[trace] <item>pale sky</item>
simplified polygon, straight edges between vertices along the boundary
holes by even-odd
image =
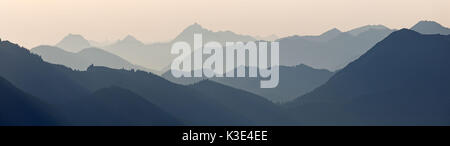
[[[292,35],[315,35],[335,27],[344,31],[357,27],[369,24],[382,24],[392,28],[401,28],[410,27],[420,20],[433,20],[445,26],[450,26],[450,0],[0,0],[0,38],[12,41],[29,48],[42,44],[54,45],[65,36],[70,33],[83,35],[88,40],[104,41],[108,40],[113,41],[124,37],[129,34],[145,42],[153,42],[166,41],[172,39],[186,27],[196,22],[204,27],[214,31],[229,30],[241,34],[265,36],[273,34],[282,37]]]

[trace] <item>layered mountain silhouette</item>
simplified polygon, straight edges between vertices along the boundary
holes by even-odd
[[[41,46],[30,51],[8,41],[0,41],[0,125],[170,125],[344,125],[450,125],[450,75],[450,35],[445,35],[447,29],[435,22],[421,21],[410,29],[395,31],[380,25],[371,25],[344,32],[337,29],[332,29],[319,36],[294,36],[280,39],[280,82],[278,88],[268,89],[259,89],[260,78],[200,78],[176,80],[170,78],[170,72],[166,72],[162,77],[136,68],[124,59],[100,49],[90,47],[80,35],[70,35],[57,44],[65,48]],[[252,37],[236,34],[229,31],[212,32],[195,23],[186,29],[172,41],[165,43],[143,44],[131,35],[107,47],[107,51],[114,51],[121,56],[136,57],[134,61],[148,62],[147,66],[166,68],[174,56],[160,54],[170,50],[171,44],[176,41],[192,42],[194,31],[203,33],[204,41],[243,41],[256,40]],[[333,73],[327,70],[320,70],[314,68],[339,69]],[[88,65],[85,69],[72,69],[65,66],[80,67]],[[114,67],[131,65],[133,67]],[[287,103],[277,104],[270,101]],[[42,57],[36,54],[40,52]]]
[[[70,34],[66,36],[61,40],[61,41],[56,44],[57,47],[62,48],[67,51],[72,52],[78,52],[82,50],[83,49],[91,47],[91,46],[88,40],[86,40],[83,36],[76,34]]]
[[[166,79],[173,82],[178,84],[187,85],[197,83],[204,80],[208,80],[232,87],[240,89],[256,94],[276,103],[287,102],[307,93],[311,91],[317,87],[325,83],[333,74],[333,73],[327,70],[323,70],[315,69],[305,65],[298,65],[293,67],[281,66],[279,67],[280,71],[280,80],[278,86],[275,88],[260,88],[260,80],[268,80],[259,77],[257,78],[220,78],[214,77],[209,79],[205,77],[201,78],[194,77],[190,78],[183,78],[185,77],[178,78],[174,78],[170,70],[161,76]],[[245,67],[247,75],[248,76],[249,67]]]
[[[343,69],[336,73],[328,82],[311,92],[297,99],[289,105],[294,113],[304,124],[311,125],[446,125],[450,124],[450,90],[447,89],[450,85],[450,67],[450,36],[436,35],[422,35],[412,30],[402,29],[391,34],[385,39],[378,43],[366,53]]]
[[[434,34],[449,35],[450,33],[450,29],[446,27],[445,27],[438,23],[433,21],[421,21],[419,22],[410,29],[413,30],[423,34]]]
[[[0,77],[0,125],[14,125],[18,126],[37,125],[57,125],[57,118],[54,112],[49,105],[41,101],[37,98],[24,92],[17,88],[4,78]]]
[[[344,32],[334,28],[318,36],[293,36],[282,38],[275,40],[281,42],[280,51],[280,65],[285,66],[294,66],[300,64],[304,64],[315,68],[326,69],[334,71],[342,68],[357,58],[378,42],[394,31],[382,25],[367,25]],[[100,45],[105,49],[131,62],[156,71],[165,72],[170,68],[170,64],[177,55],[170,54],[171,47],[174,42],[185,41],[192,45],[194,32],[203,34],[203,42],[216,41],[223,43],[227,41],[233,42],[237,41],[248,42],[246,41],[267,40],[271,41],[277,36],[261,37],[254,37],[236,34],[230,31],[220,31],[214,32],[204,28],[200,25],[196,23],[189,26],[185,29],[175,38],[168,42],[145,44],[130,35],[110,45]],[[57,46],[70,52],[77,52],[82,50],[91,46],[88,41],[79,35],[68,34]],[[411,28],[411,29],[424,34],[441,34],[445,35],[450,33],[449,29],[433,21],[421,21]]]
[[[333,71],[341,69],[364,53],[379,41],[389,35],[393,30],[380,25],[368,25],[347,32],[343,32],[335,28],[328,31],[318,36],[293,36],[279,39],[280,44],[280,65],[291,66],[300,64],[304,64],[315,68],[326,69]]]
[[[91,66],[85,71],[75,71],[63,66],[44,62],[40,57],[17,45],[3,40],[0,44],[1,67],[9,69],[0,70],[0,75],[9,80],[19,88],[37,97],[44,102],[50,104],[58,111],[62,113],[63,121],[65,125],[158,125],[178,125],[182,124],[193,125],[282,125],[293,121],[283,119],[290,119],[287,114],[282,113],[281,107],[270,102],[262,97],[233,88],[221,88],[224,86],[215,83],[217,92],[228,93],[215,98],[208,92],[194,87],[177,85],[151,73],[142,71],[113,69],[105,67]],[[236,112],[229,108],[235,104],[252,105],[256,107],[264,107],[270,105],[270,108],[260,110],[271,114],[258,114],[263,117],[255,118],[255,114]],[[230,96],[241,98],[238,104],[228,100],[225,104],[221,99]],[[253,107],[243,106],[239,108],[253,111]],[[253,102],[256,98],[258,101]]]
[[[0,69],[0,75],[25,92],[38,97],[48,103],[62,103],[72,99],[76,99],[90,94],[88,90],[68,77],[65,73],[64,73],[57,69],[64,66],[51,64],[43,61],[41,57],[31,53],[30,51],[15,44],[5,41],[0,41]]]
[[[39,46],[32,49],[31,48],[31,52],[40,55],[43,59],[45,61],[50,63],[59,64],[78,70],[85,70],[91,65],[103,66],[116,69],[134,69],[146,71],[155,72],[140,66],[135,65],[120,57],[106,51],[102,49],[96,48],[86,48],[76,53],[69,52],[64,50],[57,47],[49,46]]]

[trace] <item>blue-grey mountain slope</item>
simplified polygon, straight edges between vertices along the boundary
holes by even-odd
[[[201,89],[202,90],[193,89],[190,87],[174,84],[156,75],[141,71],[137,71],[117,70],[104,67],[100,67],[90,66],[87,71],[68,71],[67,74],[84,86],[92,91],[111,86],[115,86],[127,89],[143,97],[169,113],[188,125],[268,125],[282,125],[286,121],[272,122],[278,120],[278,115],[282,115],[281,110],[273,111],[279,113],[275,115],[268,114],[263,117],[267,120],[257,120],[249,118],[244,114],[239,112],[235,112],[228,107],[230,103],[223,103],[216,99],[211,97],[213,95],[202,93],[208,91]],[[246,92],[235,89],[229,90],[229,94],[236,93],[240,93],[234,96],[244,99],[258,97],[259,100],[266,100],[262,97],[256,96],[248,97]],[[224,90],[227,88],[221,89],[219,85],[216,91]],[[244,104],[256,104],[251,102],[241,103]],[[279,107],[271,102],[272,107]],[[226,95],[215,95],[225,98]]]
[[[88,40],[86,40],[83,36],[76,34],[69,34],[66,36],[59,42],[54,46],[56,46],[70,52],[78,52],[82,50],[83,49],[91,47],[91,46]]]
[[[66,105],[66,111],[64,111],[67,121],[63,124],[70,125],[86,125],[90,126],[94,125],[109,126],[164,126],[183,125],[183,123],[146,99],[128,90],[115,86],[101,89],[94,92],[88,97],[74,101]]]
[[[450,36],[438,35],[423,35],[411,30],[403,29],[393,33],[385,39],[377,44],[366,53],[343,69],[338,72],[325,84],[313,91],[297,99],[293,102],[287,105],[302,122],[302,124],[311,125],[450,125],[450,90],[447,90],[450,86]]]

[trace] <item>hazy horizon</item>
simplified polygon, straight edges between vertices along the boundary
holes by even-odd
[[[445,26],[450,26],[450,10],[446,8],[450,5],[450,0],[399,0],[395,1],[383,0],[374,1],[362,0],[317,0],[313,1],[307,0],[249,0],[245,1],[233,0],[224,1],[212,0],[194,0],[188,1],[166,0],[152,0],[148,1],[140,0],[98,0],[94,1],[82,0],[0,0],[1,9],[0,38],[18,43],[28,48],[43,44],[54,45],[69,33],[83,35],[86,39],[103,42],[121,39],[128,35],[132,35],[145,43],[167,41],[173,38],[190,24],[197,23],[208,29],[215,31],[230,30],[236,33],[255,36],[266,36],[274,34],[280,37],[295,35],[315,35],[320,34],[332,28],[337,28],[343,31],[370,24],[374,25],[381,24],[391,28],[408,28],[422,20],[430,20],[435,21]]]

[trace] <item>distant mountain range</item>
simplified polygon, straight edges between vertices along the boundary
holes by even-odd
[[[344,32],[334,28],[318,36],[293,36],[281,38],[274,40],[280,42],[280,65],[285,66],[293,66],[303,64],[320,69],[325,69],[333,71],[341,69],[364,53],[395,30],[386,27],[382,25],[367,25]],[[192,45],[194,33],[203,33],[203,42],[217,41],[223,44],[227,41],[239,41],[246,42],[250,41],[267,40],[271,41],[278,37],[274,35],[267,37],[254,37],[246,35],[241,35],[228,31],[222,31],[214,32],[203,27],[196,23],[184,29],[176,38],[168,42],[145,44],[134,37],[130,35],[109,45],[105,44],[97,45],[104,49],[125,59],[134,64],[159,72],[166,72],[170,67],[171,62],[177,55],[170,54],[171,47],[174,42],[185,41]],[[78,52],[86,48],[91,47],[88,40],[79,35],[70,34],[56,45],[69,52]],[[421,21],[411,28],[412,29],[424,34],[449,34],[449,29],[444,27],[437,23],[432,21]]]
[[[279,39],[280,44],[280,64],[290,66],[300,64],[304,64],[315,68],[326,69],[333,71],[343,68],[349,63],[356,59],[367,51],[371,47],[391,33],[393,30],[380,25],[370,25],[368,26],[364,26],[347,32],[343,32],[335,28],[328,31],[318,36],[293,36]]]
[[[303,124],[312,125],[448,125],[450,122],[450,101],[450,76],[450,36],[434,35],[423,35],[411,30],[403,29],[393,33],[385,39],[380,42],[358,59],[350,64],[346,67],[335,74],[329,81],[312,92],[298,98],[293,102],[288,104],[296,116],[300,118]]]
[[[64,65],[73,69],[80,70],[86,70],[88,66],[93,65],[99,66],[103,66],[116,69],[129,69],[127,70],[133,69],[146,71],[153,72],[157,72],[137,65],[135,65],[120,57],[106,51],[102,49],[96,48],[85,48],[78,52],[74,53],[66,51],[57,47],[49,46],[39,46],[32,49],[31,48],[31,52],[39,55],[46,61],[50,63],[59,64]]]
[[[203,42],[216,41],[224,44],[227,41],[242,41],[244,42],[256,40],[250,36],[236,34],[230,31],[221,31],[215,32],[206,29],[196,23],[189,26],[185,29],[174,39],[169,42],[162,43],[144,44],[137,40],[133,37],[128,37],[109,46],[105,47],[105,49],[126,59],[132,62],[154,70],[158,70],[164,72],[168,70],[169,66],[175,57],[179,55],[172,55],[170,52],[173,43],[181,41],[184,41],[192,45],[193,43],[194,33],[201,33],[203,36]],[[193,49],[193,46],[190,47]]]

